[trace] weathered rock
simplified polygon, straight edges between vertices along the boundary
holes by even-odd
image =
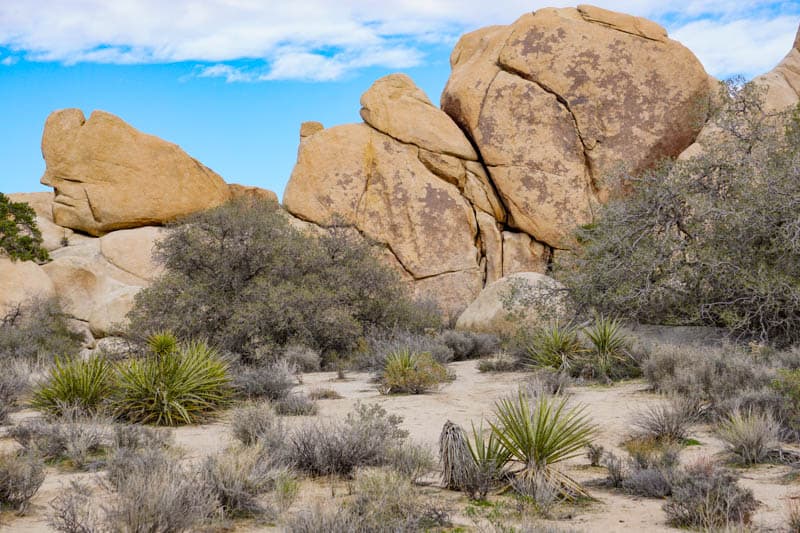
[[[42,151],[47,167],[41,183],[54,187],[53,220],[57,225],[97,235],[118,229],[160,224],[191,213],[221,204],[230,197],[228,187],[218,175],[189,156],[176,145],[138,131],[117,117],[105,112],[95,110],[87,121],[79,109],[65,109],[53,113],[47,118],[42,139]]]
[[[543,9],[524,16],[511,25],[486,28],[462,37],[451,55],[452,73],[442,97],[442,108],[467,132],[477,147],[494,184],[509,211],[509,224],[550,246],[563,247],[570,243],[567,237],[575,225],[590,221],[593,204],[606,198],[602,178],[622,161],[633,171],[647,167],[665,156],[676,156],[692,143],[700,128],[695,117],[709,93],[708,77],[695,57],[679,43],[669,40],[661,27],[649,21],[588,6],[575,9]]]
[[[533,240],[526,233],[504,231],[502,235],[502,277],[519,272],[534,272],[543,273],[547,271],[550,254],[548,249],[543,245]]]
[[[324,130],[324,126],[322,123],[315,121],[306,121],[301,124],[300,131],[300,136],[301,140],[306,138],[320,131]]]
[[[569,315],[570,310],[567,304],[563,286],[551,278],[542,274],[530,272],[523,272],[510,275],[486,286],[476,299],[467,307],[457,320],[456,329],[468,331],[499,334],[513,334],[519,327],[534,327],[548,323],[554,320],[565,320]]]
[[[47,299],[52,298],[56,295],[54,286],[47,274],[41,266],[31,261],[13,261],[9,258],[0,256],[0,319],[14,306],[33,299]]]
[[[799,28],[792,48],[782,61],[771,71],[754,79],[753,81],[765,87],[765,111],[782,111],[791,106],[795,105],[800,99],[800,30]]]
[[[143,280],[152,281],[162,274],[163,268],[152,258],[156,242],[165,236],[166,230],[158,227],[149,226],[140,228],[116,231],[108,234],[100,239],[100,249],[104,259],[118,268]]]
[[[497,221],[491,216],[482,212],[476,212],[476,217],[480,231],[483,254],[486,259],[485,271],[485,284],[494,282],[503,276],[503,245],[501,233],[498,227]]]
[[[36,213],[36,220],[37,226],[40,230],[43,238],[42,246],[49,251],[53,251],[66,245],[76,244],[89,238],[74,231],[57,225],[53,222],[52,215],[53,200],[54,194],[51,192],[39,192],[37,193],[19,193],[9,194],[8,197],[14,202],[24,202],[29,204],[33,208]]]
[[[258,187],[250,186],[246,186],[238,184],[229,184],[228,187],[231,199],[240,198],[246,198],[264,200],[278,203],[278,199],[276,193],[272,191]]]

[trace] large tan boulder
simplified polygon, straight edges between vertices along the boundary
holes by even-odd
[[[33,299],[47,299],[55,297],[55,289],[52,282],[42,267],[33,261],[13,261],[7,257],[0,256],[0,319],[14,306]]]
[[[799,28],[792,48],[782,61],[771,71],[754,79],[755,82],[765,88],[765,110],[770,111],[782,111],[789,107],[797,104],[800,99],[800,30]]]
[[[145,281],[153,281],[163,273],[163,267],[154,260],[153,253],[157,242],[165,236],[166,230],[158,227],[149,226],[140,228],[115,231],[100,238],[100,250],[104,259],[116,267]]]
[[[487,285],[474,301],[464,310],[457,320],[456,329],[468,331],[506,335],[513,334],[521,327],[529,328],[547,324],[554,320],[568,320],[570,311],[563,285],[546,275],[532,272],[521,272],[504,277],[499,280]]]
[[[633,172],[646,167],[665,157],[678,155],[693,142],[701,126],[697,119],[710,92],[708,76],[695,56],[680,44],[667,38],[664,28],[643,19],[588,6],[563,9],[544,9],[525,15],[511,25],[485,28],[462,37],[451,55],[452,73],[442,97],[442,108],[465,130],[474,142],[507,209],[509,225],[552,247],[570,246],[568,237],[575,226],[591,220],[593,206],[607,197],[603,178],[622,162]]]
[[[324,226],[339,221],[355,227],[367,237],[384,245],[413,280],[424,280],[425,293],[438,299],[449,311],[459,310],[479,292],[483,284],[483,274],[479,266],[479,252],[476,243],[478,229],[473,208],[454,185],[443,180],[428,169],[418,158],[419,149],[416,145],[403,143],[364,124],[356,124],[329,128],[306,138],[300,146],[298,160],[284,194],[284,206],[295,217]],[[447,281],[458,277],[457,303],[450,291],[454,285]]]
[[[54,188],[53,220],[57,225],[97,235],[118,229],[160,224],[191,213],[219,205],[230,198],[230,191],[222,178],[185,153],[180,147],[151,135],[144,134],[110,113],[95,110],[87,121],[79,109],[64,109],[53,113],[47,118],[42,139],[42,152],[47,166],[41,182]]]

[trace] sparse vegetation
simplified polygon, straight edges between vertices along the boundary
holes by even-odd
[[[28,453],[13,453],[5,452],[0,454],[0,511],[4,508],[12,509],[20,514],[24,513],[29,501],[38,491],[45,478],[43,462],[36,455]]]
[[[35,455],[47,461],[57,462],[66,461],[68,465],[76,469],[85,469],[102,456],[102,452],[111,444],[110,420],[85,415],[79,410],[65,410],[60,419],[53,421],[38,419],[27,420],[12,428],[9,434],[22,448],[26,453]]]
[[[6,363],[16,360],[23,360],[31,363],[50,362],[56,355],[67,358],[77,356],[83,337],[70,329],[67,319],[56,300],[35,299],[30,301],[12,306],[0,319],[0,362]]]
[[[314,415],[318,412],[318,407],[315,401],[311,400],[307,395],[300,393],[293,393],[273,403],[273,408],[278,415],[291,416],[309,416]]]
[[[434,390],[441,384],[447,381],[449,376],[445,367],[433,359],[429,353],[414,353],[406,349],[392,353],[387,357],[380,381],[380,391],[385,394],[402,393],[419,394]]]
[[[693,411],[692,406],[680,400],[674,400],[670,403],[651,406],[634,414],[631,425],[634,429],[637,438],[680,443],[687,438],[689,426],[696,420],[696,415]]]
[[[779,427],[769,413],[742,412],[736,411],[725,418],[720,422],[717,432],[720,438],[725,442],[727,450],[743,464],[751,465],[763,462],[768,456],[770,451],[774,450],[778,441]]]
[[[231,430],[234,437],[245,445],[253,445],[260,442],[270,449],[281,449],[286,442],[287,432],[283,423],[268,403],[251,403],[235,409],[231,414]]]

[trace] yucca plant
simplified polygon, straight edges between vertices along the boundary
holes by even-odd
[[[417,353],[407,349],[402,349],[389,354],[386,359],[380,386],[381,392],[388,394],[395,393],[403,393],[418,394],[433,390],[448,379],[448,374],[446,368],[427,353]]]
[[[203,342],[193,341],[185,344],[176,345],[174,349],[153,353],[142,359],[133,360],[119,367],[116,380],[117,385],[112,403],[115,415],[131,422],[170,426],[195,423],[227,402],[230,396],[228,369],[228,363]]]
[[[152,353],[157,356],[165,356],[177,350],[178,346],[178,341],[175,335],[168,331],[162,331],[152,334],[147,340],[147,345]]]
[[[96,412],[109,397],[112,390],[112,365],[107,359],[101,356],[92,356],[88,359],[70,358],[63,360],[56,357],[47,378],[35,387],[31,403],[33,408],[55,415],[60,415],[65,408],[73,409],[77,408],[89,412]]]
[[[567,371],[572,365],[575,359],[583,350],[576,327],[571,324],[563,324],[556,322],[549,326],[543,327],[534,332],[532,339],[526,349],[523,363],[527,366],[540,367],[548,367]]]
[[[588,361],[598,375],[609,377],[625,376],[635,374],[636,362],[631,356],[628,350],[630,341],[623,332],[623,322],[617,318],[611,318],[599,315],[591,325],[582,330],[591,345],[591,361]]]
[[[542,395],[530,401],[524,393],[518,392],[517,396],[499,400],[495,405],[495,422],[490,422],[490,426],[500,445],[506,449],[510,459],[522,466],[513,474],[518,477],[532,477],[543,474],[557,490],[562,498],[570,500],[581,497],[589,497],[585,490],[575,481],[553,468],[555,464],[583,454],[584,447],[590,443],[598,429],[584,413],[585,407],[567,408],[567,399]]]
[[[499,484],[504,474],[504,469],[510,458],[510,453],[497,436],[494,431],[485,432],[482,424],[477,427],[472,423],[472,437],[466,441],[474,464],[474,478],[471,490],[471,496],[484,500],[489,491]]]

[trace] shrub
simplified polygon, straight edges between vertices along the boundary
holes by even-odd
[[[584,407],[567,409],[567,400],[541,396],[531,401],[521,392],[514,398],[502,399],[495,404],[495,412],[496,422],[490,422],[490,426],[498,441],[509,454],[510,458],[523,466],[518,476],[526,477],[540,473],[545,474],[559,491],[563,498],[571,499],[577,497],[586,496],[586,492],[572,479],[552,468],[557,463],[579,455],[584,447],[589,444],[597,430],[596,426],[592,425],[584,413]]]
[[[29,385],[31,372],[27,362],[23,360],[11,360],[4,362],[4,370],[0,375],[0,426],[9,422],[9,416],[16,407],[20,396],[25,392]]]
[[[287,476],[286,467],[276,467],[269,459],[265,451],[259,447],[248,447],[250,448],[228,450],[221,454],[207,458],[202,469],[203,480],[220,503],[225,514],[231,516],[249,516],[261,514],[269,511],[256,498],[275,489],[278,479]]]
[[[27,453],[36,455],[47,461],[68,461],[75,469],[85,469],[100,457],[102,452],[110,443],[109,421],[101,418],[84,416],[80,411],[66,411],[62,419],[52,422],[36,419],[25,421],[11,429],[9,435],[17,441]]]
[[[664,510],[671,525],[678,527],[687,527],[714,530],[740,526],[749,523],[751,515],[758,505],[750,490],[739,487],[735,475],[706,461],[702,461],[688,467],[673,480],[672,497],[664,506]]]
[[[685,402],[673,400],[670,404],[661,404],[649,407],[635,414],[631,424],[635,431],[638,438],[643,439],[650,439],[661,441],[682,442],[687,438],[688,428],[697,419],[691,411],[691,407],[686,405]]]
[[[316,403],[304,394],[299,393],[297,394],[291,394],[273,403],[273,408],[278,415],[291,416],[314,416],[318,411],[318,407]]]
[[[631,342],[623,332],[621,319],[610,318],[599,315],[590,326],[583,329],[583,333],[589,341],[590,346],[589,353],[582,359],[582,373],[587,373],[594,377],[604,377],[608,379],[618,379],[638,376],[640,372],[639,363],[631,354]]]
[[[316,388],[309,391],[308,398],[312,400],[330,400],[341,399],[344,397],[334,390],[330,388]]]
[[[607,468],[608,474],[607,482],[610,486],[623,489],[627,493],[639,496],[654,498],[662,498],[670,495],[672,491],[672,483],[676,473],[680,448],[673,444],[665,444],[652,441],[633,441],[627,444],[629,455],[627,461],[610,452],[606,453],[602,460],[602,464]]]
[[[437,341],[439,341],[452,350],[453,354],[453,360],[458,361],[490,356],[497,352],[500,346],[500,341],[496,336],[488,334],[481,334],[452,330],[446,330],[437,336]]]
[[[202,342],[194,341],[182,345],[163,354],[153,353],[142,359],[135,359],[119,367],[116,380],[117,384],[111,404],[116,415],[131,422],[160,425],[190,424],[215,411],[227,402],[229,394],[228,364],[217,353]]]
[[[577,232],[576,239],[583,244],[574,254],[561,255],[556,271],[580,305],[647,323],[722,326],[734,334],[787,345],[800,340],[800,299],[795,281],[800,275],[800,236],[794,206],[800,194],[800,143],[800,115],[793,110],[782,113],[766,113],[758,85],[729,83],[721,87],[719,107],[710,119],[717,128],[713,144],[704,145],[703,154],[684,161],[670,161],[635,175],[626,172],[611,181],[611,200],[599,210],[594,221]]]
[[[433,359],[442,364],[450,363],[455,357],[453,349],[444,342],[441,335],[437,336],[399,329],[396,328],[388,331],[382,330],[372,330],[367,338],[366,351],[355,360],[357,368],[380,372],[385,368],[387,359],[394,354],[399,352],[424,353],[430,354]]]
[[[189,217],[175,225],[167,237],[157,243],[156,256],[165,267],[165,274],[151,286],[138,294],[131,315],[131,332],[147,335],[162,329],[172,330],[181,338],[204,338],[224,351],[240,354],[247,362],[254,358],[257,350],[270,349],[298,343],[322,352],[324,357],[352,352],[368,330],[395,326],[416,331],[437,325],[437,320],[410,299],[397,274],[378,261],[367,242],[356,231],[334,225],[320,238],[308,236],[293,228],[277,203],[251,199],[241,199]]]
[[[330,475],[351,476],[355,468],[363,466],[381,466],[387,463],[390,449],[402,443],[408,433],[398,427],[403,419],[395,415],[390,415],[378,404],[367,405],[359,403],[346,417],[343,422],[317,421],[302,426],[291,434],[287,448],[287,461],[301,471],[314,475]]]
[[[717,430],[717,434],[725,443],[726,449],[745,465],[750,465],[762,462],[768,457],[769,453],[777,444],[779,427],[770,414],[749,412],[744,413],[737,411],[722,420]]]
[[[0,192],[0,249],[13,260],[45,262],[50,258],[47,251],[42,245],[42,237],[36,223],[36,212],[25,202],[13,202],[4,194]]]
[[[529,366],[554,368],[558,370],[569,371],[575,362],[575,358],[582,352],[583,348],[578,336],[578,330],[574,325],[555,322],[551,326],[542,327],[534,331],[526,346],[522,357],[523,363]]]
[[[413,353],[407,349],[393,353],[387,357],[380,383],[380,389],[383,394],[401,393],[420,394],[435,389],[442,383],[448,380],[448,374],[446,368],[432,358],[430,354],[424,353]]]
[[[541,368],[534,371],[520,386],[520,390],[530,397],[537,397],[543,395],[555,396],[566,394],[567,389],[572,383],[570,376],[564,372],[559,371],[551,368]]]
[[[110,463],[108,480],[116,493],[106,510],[106,520],[111,531],[192,531],[216,513],[219,507],[213,489],[206,484],[199,472],[187,470],[184,466],[168,457],[161,450],[142,450],[138,452],[125,449],[115,455]]]
[[[596,467],[600,466],[603,457],[605,453],[605,449],[602,445],[598,445],[590,443],[586,445],[587,453],[587,458],[590,462],[590,466]]]
[[[125,448],[134,450],[147,449],[164,449],[170,447],[172,440],[172,432],[163,428],[156,428],[139,425],[115,424],[114,429],[112,445],[114,449]]]
[[[286,360],[289,365],[297,368],[303,372],[312,372],[320,370],[322,358],[320,354],[317,350],[301,344],[289,344],[283,348],[282,355],[282,359]]]
[[[245,445],[249,446],[260,442],[269,449],[281,449],[287,440],[287,432],[281,419],[277,417],[269,403],[252,403],[236,409],[231,414],[231,429],[234,437]]]
[[[110,395],[112,390],[112,364],[102,356],[93,356],[86,359],[79,359],[75,358],[63,360],[56,358],[53,366],[50,370],[48,378],[34,389],[31,405],[36,409],[55,415],[61,414],[65,406],[73,406],[88,412],[97,412]]]
[[[279,360],[267,364],[239,365],[232,370],[232,387],[239,396],[249,399],[263,398],[273,400],[280,400],[286,397],[297,383],[296,368],[286,360]]]
[[[6,453],[0,454],[0,508],[5,507],[16,510],[19,514],[23,514],[31,498],[37,493],[45,478],[44,467],[41,459],[32,454]]]
[[[485,432],[482,425],[477,428],[473,423],[471,439],[466,440],[472,461],[473,467],[467,470],[466,485],[462,488],[473,498],[484,500],[490,491],[499,486],[506,474],[505,467],[510,458],[510,454],[493,431]]]
[[[635,469],[622,481],[621,486],[624,491],[634,495],[653,498],[661,498],[669,496],[672,491],[671,481],[663,470],[654,468],[646,468],[644,469]]]
[[[51,361],[56,354],[68,357],[77,355],[83,339],[81,335],[71,330],[66,316],[62,311],[56,300],[35,299],[22,304],[13,305],[0,319],[0,359],[5,365],[10,360],[24,360],[30,362]]]
[[[520,364],[519,360],[511,356],[505,352],[501,352],[492,358],[485,359],[481,359],[478,363],[477,367],[480,372],[508,372],[515,371],[520,369]]]
[[[388,450],[387,459],[387,465],[395,472],[413,483],[417,483],[420,479],[434,470],[436,462],[432,453],[428,447],[422,444],[410,442],[405,442]]]
[[[56,530],[62,533],[98,533],[102,531],[104,516],[101,512],[98,505],[92,500],[92,489],[86,484],[74,480],[69,483],[69,488],[62,488],[61,492],[50,502],[51,509],[48,515],[48,524]]]

